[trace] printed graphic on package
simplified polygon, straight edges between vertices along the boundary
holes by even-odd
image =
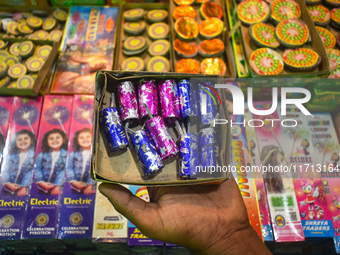
[[[132,222],[128,221],[128,245],[130,246],[151,245],[163,245],[163,242],[158,240],[152,239],[149,238],[142,233]],[[147,202],[149,202],[149,195],[146,187],[144,186],[133,186],[129,186],[130,191],[138,197],[139,197]]]
[[[9,129],[4,152],[4,158],[1,170],[1,174],[2,180],[0,188],[0,239],[17,240],[20,238],[24,223],[25,208],[27,203],[33,170],[36,144],[36,138],[39,128],[39,119],[43,98],[39,97],[35,99],[30,99],[18,97],[14,97],[11,116],[9,122]]]
[[[116,30],[117,18],[119,9],[116,7],[102,7],[80,6],[72,6],[70,10],[69,17],[66,25],[64,38],[62,44],[62,52],[69,53],[73,53],[89,55],[106,56],[112,56],[114,47]]]
[[[93,242],[126,242],[127,238],[128,227],[128,223],[126,218],[116,211],[112,205],[106,197],[101,194],[98,190],[99,183],[97,183],[97,188],[93,226],[92,238]],[[127,188],[130,186],[123,185]]]
[[[299,123],[294,127],[282,127],[283,134],[286,148],[288,148],[290,163],[296,166],[295,178],[293,178],[295,190],[300,212],[301,219],[305,237],[333,237],[334,233],[332,224],[331,215],[328,209],[326,198],[327,194],[325,192],[322,182],[320,173],[313,168],[320,162],[319,152],[317,152],[312,144],[312,135],[308,127],[308,121],[315,119],[305,115],[296,107],[288,107],[286,116],[280,115],[280,120],[288,119],[295,120]]]
[[[233,107],[233,99],[231,93],[226,93],[226,98],[227,108],[229,112],[231,120],[235,123],[240,123],[232,126],[231,131],[232,141],[231,139],[232,151],[232,163],[236,168],[237,172],[234,175],[238,185],[244,202],[246,206],[249,220],[252,226],[262,240],[263,239],[260,219],[258,203],[256,197],[256,193],[254,176],[252,171],[244,171],[244,166],[250,166],[251,162],[250,155],[248,149],[248,145],[246,133],[245,128],[241,123],[243,123],[244,117],[243,115],[232,115]]]
[[[11,110],[13,102],[13,97],[0,97],[0,167],[1,165],[3,155],[3,151],[4,149],[7,136],[8,127],[9,121],[11,114]]]
[[[64,189],[61,210],[58,238],[64,239],[73,238],[92,238],[92,233],[93,219],[96,191],[96,182],[90,178],[91,151],[92,141],[92,130],[93,112],[94,96],[86,95],[74,95],[73,112],[72,116],[69,139],[68,156],[66,168],[66,181],[64,185]]]
[[[257,194],[258,204],[260,212],[260,216],[262,229],[262,234],[264,241],[274,241],[273,233],[271,224],[267,196],[267,192],[266,194],[264,179],[263,180],[261,165],[259,149],[255,128],[247,125],[246,130],[248,146],[249,154],[250,152],[252,166],[258,167],[258,171],[253,171],[254,176],[255,180]],[[253,119],[252,114],[246,107],[245,112],[245,121]]]
[[[281,129],[280,122],[270,120],[279,119],[276,110],[272,114],[260,115],[253,115],[254,119],[263,121],[264,125],[256,128],[256,132],[260,153],[260,157],[262,165],[262,170],[266,186],[267,194],[275,240],[279,242],[290,241],[303,241],[304,237],[292,178],[289,168],[291,167],[287,158],[287,152],[284,147],[284,140]],[[271,108],[271,102],[256,102],[255,108],[259,110],[267,110]]]
[[[27,209],[25,225],[23,235],[25,239],[44,238],[56,238],[60,206],[59,202],[62,196],[62,192],[66,169],[68,142],[68,136],[70,127],[73,101],[73,96],[56,96],[50,95],[44,97],[44,103],[41,116],[40,127],[36,151],[36,158],[33,176],[33,181],[31,187],[29,203]]]

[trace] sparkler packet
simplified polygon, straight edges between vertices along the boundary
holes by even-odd
[[[96,193],[96,182],[90,178],[92,146],[92,126],[93,112],[94,96],[90,95],[74,95],[74,101],[72,115],[69,138],[68,152],[66,168],[66,181],[64,185],[63,199],[60,201],[61,205],[61,209],[58,236],[59,239],[73,239],[92,238],[93,219]]]
[[[40,123],[40,127],[36,150],[36,157],[30,193],[30,200],[27,206],[27,211],[23,234],[23,238],[28,239],[43,238],[57,238],[57,228],[61,203],[59,202],[62,197],[63,186],[65,179],[69,133],[71,121],[71,117],[73,112],[73,96],[53,95],[46,95],[44,99]]]
[[[156,173],[165,167],[151,139],[145,130],[139,130],[137,131],[131,135],[131,140],[134,145],[136,154],[137,154],[140,163],[144,173],[144,175],[151,175]]]
[[[3,153],[3,150],[5,146],[9,124],[9,120],[11,115],[11,111],[13,102],[13,97],[0,97],[0,167],[1,165]]]
[[[0,217],[1,221],[0,228],[0,240],[19,240],[21,236],[24,223],[25,208],[29,198],[28,196],[33,172],[36,144],[36,138],[38,134],[40,115],[43,98],[39,97],[34,99],[18,97],[14,97],[11,114],[9,116],[9,129],[7,133],[7,138],[4,150],[4,155],[1,170],[2,181],[0,187],[0,203],[7,206],[0,210]]]
[[[175,142],[170,133],[163,120],[160,116],[157,116],[153,118],[146,121],[146,127],[152,139],[156,146],[157,150],[160,155],[160,157],[164,160],[174,157],[178,154],[178,149]]]
[[[215,117],[217,113],[217,100],[213,95],[213,91],[209,88],[213,85],[209,82],[203,82],[205,83],[200,83],[198,86],[198,95],[199,101],[201,106],[199,110],[200,111],[201,125],[204,127],[211,126]]]

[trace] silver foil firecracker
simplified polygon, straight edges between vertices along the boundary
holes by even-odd
[[[162,159],[165,160],[174,157],[178,154],[178,149],[175,142],[170,133],[163,120],[160,116],[156,116],[146,121],[146,127],[148,131],[156,146],[158,152]]]
[[[193,178],[196,176],[197,172],[197,168],[199,165],[198,139],[198,136],[195,134],[189,133],[186,134],[181,136],[179,144],[180,144],[180,154],[179,165],[180,173],[179,173],[182,178]]]
[[[128,142],[124,128],[121,122],[119,114],[116,108],[114,106],[113,108],[114,102],[114,95],[112,95],[111,100],[111,107],[101,110],[99,116],[99,120],[101,124],[101,127],[105,135],[107,141],[109,145],[109,148],[111,152],[115,152],[121,150],[123,150],[127,148],[129,143]]]
[[[159,86],[160,100],[161,112],[162,117],[167,121],[171,120],[176,120],[180,119],[181,115],[180,110],[180,105],[178,87],[174,79],[170,79],[168,80],[162,81]]]
[[[181,116],[182,120],[183,120],[189,116],[192,111],[191,109],[190,96],[190,83],[188,79],[183,79],[178,82],[179,96],[180,108]]]
[[[218,99],[214,99],[213,95],[213,91],[208,87],[203,85],[203,83],[199,85],[199,95],[200,107],[199,112],[200,110],[201,125],[204,126],[210,126],[212,123],[217,113],[217,106],[216,101]],[[211,86],[213,85],[209,82],[205,82],[206,85]]]
[[[156,82],[155,80],[146,80],[142,79],[144,80],[140,80],[138,89],[139,105],[139,109],[140,119],[142,119],[149,115],[144,105],[145,103],[153,116],[157,116],[158,114],[158,92]]]
[[[139,118],[137,98],[135,88],[132,82],[130,81],[124,81],[119,84],[118,89],[118,96],[120,103],[120,109],[122,121],[124,122],[128,121],[130,123],[137,123]]]
[[[143,171],[146,176],[154,174],[158,172],[163,168],[164,168],[164,165],[152,141],[145,130],[139,130],[137,131],[131,135],[131,140],[134,145],[135,151],[137,155],[141,165]]]

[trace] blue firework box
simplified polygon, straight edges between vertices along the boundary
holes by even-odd
[[[227,169],[231,160],[230,147],[230,125],[216,123],[216,119],[229,120],[225,96],[225,89],[218,88],[214,85],[222,83],[221,76],[174,73],[129,72],[119,71],[99,71],[96,76],[94,134],[91,175],[94,180],[102,182],[147,186],[196,184],[201,183],[220,183],[229,178],[230,173],[220,169]],[[158,87],[161,82],[169,79],[174,80],[178,89],[178,95],[181,115],[177,120],[178,126],[175,121],[165,121],[166,126],[179,151],[177,156],[163,161],[164,167],[158,172],[146,175],[145,164],[141,164],[140,157],[136,152],[131,134],[139,130],[145,129],[145,120],[139,120],[139,123],[126,127],[127,122],[121,121],[122,128],[126,133],[129,143],[126,149],[112,152],[106,139],[100,119],[100,114],[102,110],[110,107],[112,92],[114,95],[115,107],[121,115],[118,91],[119,84],[124,81],[130,81],[133,85],[139,102],[138,89],[140,80],[154,80]],[[159,91],[157,91],[158,99],[158,117],[162,114],[159,98]],[[192,137],[190,139],[184,137]]]

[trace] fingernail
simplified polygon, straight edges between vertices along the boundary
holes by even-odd
[[[102,195],[105,195],[103,196],[107,197],[107,191],[106,193],[107,187],[108,184],[104,183],[101,183],[98,188],[98,189]]]

